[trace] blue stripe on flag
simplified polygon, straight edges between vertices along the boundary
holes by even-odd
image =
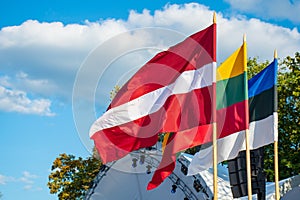
[[[277,85],[277,66],[278,64],[277,59],[274,59],[274,61],[259,73],[253,77],[248,81],[248,94],[249,98],[259,94],[264,91],[271,88],[275,85]]]

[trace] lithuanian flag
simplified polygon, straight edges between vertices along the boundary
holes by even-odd
[[[246,43],[244,42],[242,46],[238,49],[223,63],[218,67],[217,72],[217,86],[216,90],[217,94],[216,96],[217,116],[217,127],[218,137],[221,138],[228,136],[232,134],[248,128],[249,123],[248,106],[248,92],[247,69],[247,62]]]
[[[217,127],[218,139],[217,143],[218,149],[218,163],[236,157],[241,149],[245,146],[244,142],[245,134],[245,130],[249,128],[248,92],[247,69],[247,59],[246,44],[245,40],[241,47],[239,48],[220,65],[217,70],[216,102],[217,112]],[[188,174],[192,175],[207,169],[213,165],[212,154],[212,145],[207,144],[195,155],[189,166]]]

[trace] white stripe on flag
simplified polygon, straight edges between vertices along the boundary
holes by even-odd
[[[215,82],[214,71],[215,66],[216,68],[216,63],[212,62],[196,70],[184,71],[175,81],[175,82],[167,86],[157,89],[133,100],[119,106],[112,108],[105,113],[98,119],[94,123],[90,129],[90,138],[95,133],[102,130],[124,124],[156,112],[162,107],[169,96],[176,94],[182,94],[190,92],[193,90],[203,88],[211,85]]]
[[[250,135],[249,139],[250,149],[256,149],[263,146],[274,142],[278,140],[278,127],[277,129],[278,121],[278,114],[279,113],[275,112],[273,114],[266,118],[258,121],[254,121],[250,123],[249,132],[250,132],[249,137]]]
[[[250,149],[255,149],[274,142],[278,135],[276,127],[277,114],[275,111],[272,115],[264,119],[258,121],[254,121],[250,123],[249,134],[249,139]],[[217,140],[218,158],[218,163],[223,161],[232,159],[236,157],[240,151],[245,150],[245,131],[238,132]],[[188,168],[188,175],[193,175],[205,170],[213,166],[213,147],[211,146],[207,148],[202,150],[195,154]]]

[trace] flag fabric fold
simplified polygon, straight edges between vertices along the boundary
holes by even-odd
[[[175,165],[174,158],[179,151],[204,143],[211,141],[212,127],[213,119],[212,115],[214,98],[216,83],[216,23],[190,36],[180,43],[156,55],[149,61],[121,88],[104,114],[94,122],[90,129],[90,136],[93,140],[101,158],[104,164],[121,158],[133,151],[141,148],[153,146],[157,142],[159,133],[169,132],[173,133],[166,145],[161,163],[154,175],[152,180],[147,189],[152,189],[158,186],[173,170]]]
[[[255,76],[248,81],[249,109],[249,139],[250,149],[256,149],[278,140],[278,130],[277,123],[278,125],[277,106],[277,58],[272,63]],[[218,148],[220,155],[218,155],[218,162],[232,159],[236,157],[240,151],[245,150],[245,139],[244,130],[237,134],[232,134],[226,137],[220,138],[218,141]],[[195,156],[189,168],[189,173],[190,175],[206,169],[212,166],[212,148],[210,145],[208,148],[200,150]]]
[[[217,112],[216,116],[217,120],[217,134],[218,138],[217,142],[218,156],[217,160],[220,162],[225,160],[229,157],[235,157],[237,154],[234,149],[240,149],[244,144],[244,131],[248,128],[247,117],[248,113],[247,70],[247,61],[246,42],[244,42],[242,46],[239,48],[220,65],[217,70],[217,81],[216,94]],[[201,150],[195,154],[189,166],[188,174],[192,175],[209,168],[213,165],[212,145],[205,145],[206,148]]]

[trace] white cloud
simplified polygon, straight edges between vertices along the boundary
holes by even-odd
[[[235,18],[227,19],[221,18],[218,28],[219,34],[218,42],[219,46],[218,50],[218,54],[225,53],[229,56],[228,52],[233,52],[233,46],[234,44],[236,49],[242,41],[242,35],[245,33],[247,37],[248,51],[248,57],[259,57],[262,61],[269,60],[273,60],[273,53],[274,49],[278,50],[280,58],[284,58],[289,55],[294,57],[294,53],[299,50],[298,46],[300,45],[300,36],[299,32],[295,29],[291,30],[290,29],[278,26],[263,22],[261,20],[252,18],[248,20]],[[220,61],[224,60],[224,58],[221,58]]]
[[[0,185],[5,185],[11,183],[22,183],[24,184],[23,189],[26,190],[35,191],[39,191],[43,189],[40,187],[36,187],[35,184],[35,180],[39,178],[40,177],[36,175],[31,173],[32,172],[24,171],[22,174],[22,176],[18,178],[9,176],[7,176],[0,174]]]
[[[296,28],[290,29],[265,22],[259,19],[252,18],[248,19],[247,17],[239,15],[234,15],[228,18],[222,13],[217,13],[217,39],[218,46],[217,51],[218,61],[221,62],[241,44],[243,35],[245,32],[247,34],[248,54],[251,57],[259,57],[262,61],[272,59],[273,52],[275,48],[277,49],[281,58],[283,58],[289,55],[293,56],[296,51],[299,51],[300,41],[300,36],[299,32]],[[167,6],[162,10],[155,11],[151,21],[148,12],[136,13],[132,11],[129,17],[128,23],[141,23],[145,19],[145,23],[149,26],[157,26],[171,28],[186,34],[188,35],[201,29],[211,24],[212,18],[212,10],[199,4],[193,3],[179,6],[180,5],[171,5]]]
[[[100,22],[92,22],[86,21],[85,25],[75,24],[71,24],[65,25],[60,22],[45,23],[34,20],[29,20],[18,26],[14,26],[6,27],[2,28],[0,38],[0,43],[2,48],[17,47],[26,47],[30,46],[32,47],[36,46],[45,47],[55,47],[57,51],[59,47],[60,48],[73,48],[75,47],[80,48],[88,46],[88,47],[93,46],[107,38],[119,33],[125,29],[121,21],[112,20],[108,20]]]
[[[60,22],[46,23],[33,20],[29,20],[18,26],[5,27],[0,30],[0,65],[6,72],[9,76],[13,76],[20,71],[24,72],[34,79],[47,80],[53,86],[49,91],[49,88],[39,87],[32,88],[34,93],[45,95],[45,90],[50,97],[54,95],[66,99],[70,99],[74,78],[77,70],[90,51],[100,43],[113,36],[127,30],[124,26],[122,21],[114,20],[108,20],[97,22],[92,22],[86,21],[85,25],[73,24],[64,25]],[[27,86],[29,84],[33,85],[27,81]],[[49,85],[44,82],[43,85]]]
[[[54,116],[55,114],[51,111],[50,107],[52,102],[48,99],[42,99],[44,98],[36,99],[31,99],[28,97],[26,92],[19,90],[14,90],[4,87],[0,85],[0,110],[10,112],[18,112],[26,114],[34,114],[48,116]]]
[[[18,179],[17,179],[18,181],[23,183],[25,184],[23,188],[25,190],[36,191],[40,191],[41,189],[40,187],[36,187],[35,184],[35,180],[39,178],[37,175],[30,173],[32,172],[25,171],[21,174],[23,175]]]
[[[8,176],[7,176],[0,174],[0,185],[6,185],[7,183],[15,181],[15,178]]]
[[[6,185],[5,175],[4,177],[1,173],[0,175],[0,184],[4,185],[5,183]]]
[[[31,185],[26,185],[22,188],[25,190],[31,190],[33,186]]]
[[[285,0],[274,0],[270,1],[260,0],[224,0],[229,3],[233,9],[239,10],[245,12],[246,12],[257,15],[258,17],[262,17],[265,19],[274,19],[285,20],[287,19],[299,25],[300,23],[299,13],[300,7],[300,1],[296,0],[297,1]]]
[[[19,180],[22,182],[29,184],[33,184],[34,182],[33,180],[37,178],[38,178],[38,176],[27,171],[24,171],[22,174],[22,176]]]
[[[34,184],[36,182],[34,182],[36,178],[37,180],[38,176],[27,171],[24,171],[22,174],[22,178],[21,176],[18,180],[23,183],[25,184],[23,188],[25,190],[33,190]]]
[[[36,93],[44,95],[42,96],[47,96],[47,94],[52,93],[57,90],[56,86],[45,79],[33,79],[29,77],[26,73],[22,72],[18,72],[14,77],[4,76],[0,77],[0,110],[10,112],[18,112],[28,114],[32,114],[48,116],[54,116],[54,113],[50,110],[51,104],[51,100],[44,98],[37,98],[29,97],[26,91],[30,91],[32,93]]]
[[[205,27],[211,24],[212,20],[212,11],[207,7],[203,5],[196,3],[191,3],[182,5],[174,4],[168,4],[161,10],[156,10],[152,16],[149,11],[145,9],[142,13],[138,13],[134,11],[131,11],[127,22],[131,27],[162,27],[174,29],[183,33],[189,33],[192,31],[196,31]]]
[[[3,76],[0,76],[0,86],[6,87],[7,88],[29,91],[33,93],[40,94],[43,96],[50,96],[54,94],[55,94],[55,92],[59,90],[58,86],[54,83],[47,79],[34,79],[30,77],[29,76],[29,75],[21,71],[19,71],[12,77],[7,75]]]
[[[65,100],[70,100],[77,71],[92,50],[101,45],[105,46],[105,42],[117,35],[136,28],[157,27],[174,30],[187,36],[211,24],[212,20],[212,10],[205,6],[195,3],[180,5],[168,5],[151,13],[146,9],[141,13],[131,10],[127,20],[108,19],[96,22],[87,21],[83,24],[69,24],[65,25],[60,22],[47,23],[29,20],[18,26],[5,27],[0,30],[0,64],[3,74],[0,80],[2,99],[2,110],[27,113],[32,112],[45,115],[52,115],[50,108],[51,98],[61,98]],[[297,29],[290,29],[264,22],[258,19],[248,19],[242,16],[227,17],[226,13],[217,13],[217,58],[220,63],[242,44],[242,34],[247,33],[248,57],[258,57],[263,61],[272,59],[274,48],[278,50],[279,57],[293,56],[295,52],[299,51],[300,41],[300,35]],[[107,58],[124,47],[129,45],[132,49],[138,46],[164,48],[175,43],[174,37],[165,35],[158,31],[150,34],[146,31],[142,35],[140,30],[137,34],[133,31],[121,40],[116,40],[113,45],[106,46],[97,62],[104,62]],[[153,56],[150,48],[142,53],[127,57],[120,54],[122,62],[110,61],[118,67],[106,73],[106,82],[102,83],[106,89],[100,92],[108,99],[109,91],[120,77],[135,70]],[[96,71],[105,69],[99,69],[100,63],[94,63]],[[90,80],[87,77],[85,82],[87,91]],[[29,93],[42,98],[34,99],[28,95]],[[247,3],[247,7],[252,8],[252,4]],[[101,99],[102,105],[108,101]],[[180,42],[182,38],[177,38],[176,42]]]

